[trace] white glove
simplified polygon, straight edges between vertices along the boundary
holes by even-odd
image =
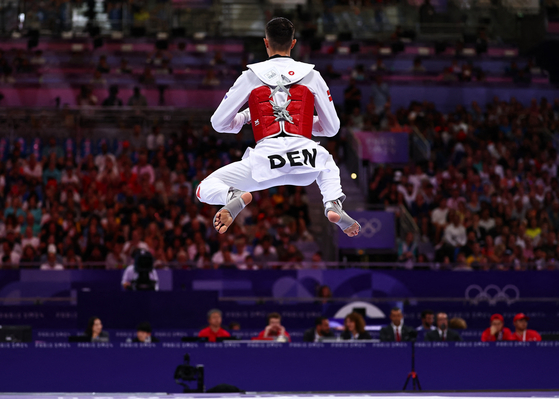
[[[244,124],[248,124],[252,122],[251,121],[250,109],[248,108],[243,111],[239,112],[244,116],[245,119]]]

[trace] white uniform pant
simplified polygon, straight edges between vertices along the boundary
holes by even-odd
[[[328,154],[323,170],[312,171],[308,173],[292,174],[288,173],[268,180],[257,182],[252,176],[250,156],[221,168],[217,170],[201,182],[196,191],[197,198],[202,202],[214,205],[225,205],[227,201],[227,195],[230,188],[234,188],[243,191],[250,192],[268,189],[272,187],[287,185],[302,186],[307,186],[316,181],[321,192],[324,202],[340,199],[344,200],[345,196],[342,191],[339,170],[331,155]],[[263,164],[256,167],[269,168],[269,164]],[[326,151],[323,147],[319,147],[321,151]]]

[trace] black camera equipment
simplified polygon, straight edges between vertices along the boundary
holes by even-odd
[[[184,361],[182,365],[177,366],[174,374],[174,378],[177,384],[182,385],[184,393],[190,393],[194,392],[199,393],[204,393],[205,389],[204,382],[204,365],[190,366],[190,355],[185,353],[184,357]],[[197,383],[196,389],[191,389],[188,383],[195,382]]]
[[[152,254],[148,250],[141,249],[136,252],[134,259],[134,271],[138,274],[138,278],[132,282],[132,289],[136,291],[155,291],[156,281],[150,279],[150,274],[153,270],[154,266],[154,259]]]

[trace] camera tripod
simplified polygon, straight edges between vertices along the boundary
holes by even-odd
[[[411,341],[412,348],[411,365],[411,371],[408,375],[404,385],[403,390],[405,391],[410,380],[411,378],[412,382],[413,390],[414,392],[416,389],[416,384],[419,391],[421,391],[422,390],[417,373],[415,370],[415,339]]]

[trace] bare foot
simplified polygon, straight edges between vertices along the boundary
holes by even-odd
[[[228,227],[232,224],[234,220],[231,215],[229,211],[225,209],[222,209],[216,213],[214,227],[219,234],[223,234],[227,231]],[[246,206],[252,201],[252,197],[251,193],[246,192],[241,196]]]
[[[359,231],[360,231],[359,224],[356,222],[351,226],[347,228],[344,232],[346,234],[350,237],[354,237],[358,235]]]
[[[351,226],[344,230],[344,233],[348,235],[349,237],[353,237],[358,235],[360,229],[358,223],[356,222]],[[341,216],[336,213],[332,211],[329,211],[327,216],[329,221],[333,223],[338,223],[341,218]]]

